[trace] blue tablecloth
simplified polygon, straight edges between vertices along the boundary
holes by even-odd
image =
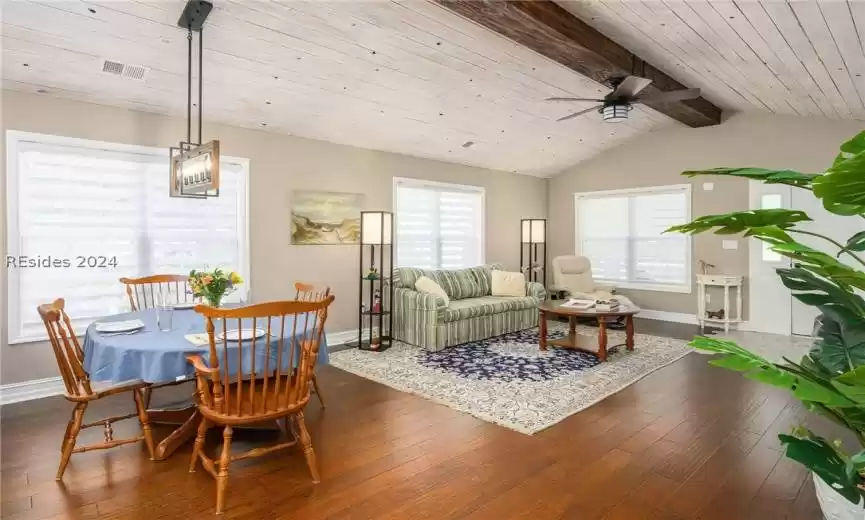
[[[86,332],[84,342],[84,368],[89,374],[92,381],[109,381],[118,382],[138,379],[152,383],[176,381],[179,377],[193,377],[194,371],[185,358],[190,354],[209,354],[209,345],[196,346],[189,342],[184,335],[205,332],[205,318],[193,310],[173,310],[173,326],[171,332],[163,332],[158,329],[156,310],[149,309],[103,318],[99,322],[139,319],[145,324],[143,331],[128,335],[101,334],[91,325]],[[257,373],[262,373],[267,350],[264,337],[256,340],[254,353],[251,341],[245,341],[243,347],[242,370],[247,374],[250,369],[253,354]],[[237,342],[228,342],[229,373],[237,373]],[[323,333],[317,363],[326,364],[328,360],[326,341]],[[284,330],[286,338],[292,334],[293,329],[290,317],[286,317]],[[288,368],[288,341],[284,341],[283,369]],[[269,368],[276,369],[276,349],[272,347]],[[302,335],[305,320],[300,316],[296,332],[298,336]],[[278,320],[274,318],[271,334],[279,334]],[[243,320],[242,327],[252,329],[252,320]],[[258,328],[266,328],[266,320],[258,319]],[[221,364],[223,344],[217,344]],[[236,319],[230,321],[229,328],[236,328]],[[275,347],[277,338],[271,337],[271,346]],[[205,363],[209,356],[204,356]]]

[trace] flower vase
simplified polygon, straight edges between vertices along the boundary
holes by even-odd
[[[221,306],[221,302],[224,295],[214,295],[212,296],[205,296],[205,299],[208,305],[215,308],[219,308]]]

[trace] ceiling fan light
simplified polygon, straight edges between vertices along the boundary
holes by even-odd
[[[624,121],[628,119],[629,106],[625,105],[608,105],[603,107],[602,112],[603,121],[614,123]]]

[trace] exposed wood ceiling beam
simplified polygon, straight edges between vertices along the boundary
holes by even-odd
[[[526,0],[512,1],[490,0],[434,0],[444,7],[604,85],[612,78],[626,76],[633,72],[635,58],[631,52],[605,36],[550,0]],[[668,103],[645,103],[650,107],[691,127],[703,127],[720,123],[721,109],[702,97],[697,99]],[[648,63],[641,62],[636,74],[652,80],[652,84],[644,90],[645,94],[682,89],[686,87]]]

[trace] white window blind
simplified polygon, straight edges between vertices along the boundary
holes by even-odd
[[[65,298],[67,310],[78,332],[99,317],[128,310],[128,300],[119,278],[163,273],[186,274],[191,269],[222,267],[238,271],[248,279],[248,260],[246,192],[248,162],[224,157],[220,163],[221,175],[220,197],[207,199],[170,198],[168,194],[168,150],[10,132],[7,149],[12,167],[7,173],[8,262],[20,264],[9,267],[9,343],[43,339],[46,334],[35,307],[59,297]],[[231,296],[236,300],[244,298],[247,285]],[[23,257],[37,266],[21,265]]]
[[[607,281],[622,287],[627,287],[684,292],[690,292],[690,236],[663,232],[668,227],[687,222],[690,218],[690,185],[679,185],[637,190],[626,190],[577,194],[575,198],[576,218],[577,252],[591,260],[593,278]]]
[[[394,202],[396,221],[396,262],[398,266],[426,268],[454,269],[479,265],[483,263],[484,234],[484,189],[477,187],[437,183],[408,179],[395,179]]]

